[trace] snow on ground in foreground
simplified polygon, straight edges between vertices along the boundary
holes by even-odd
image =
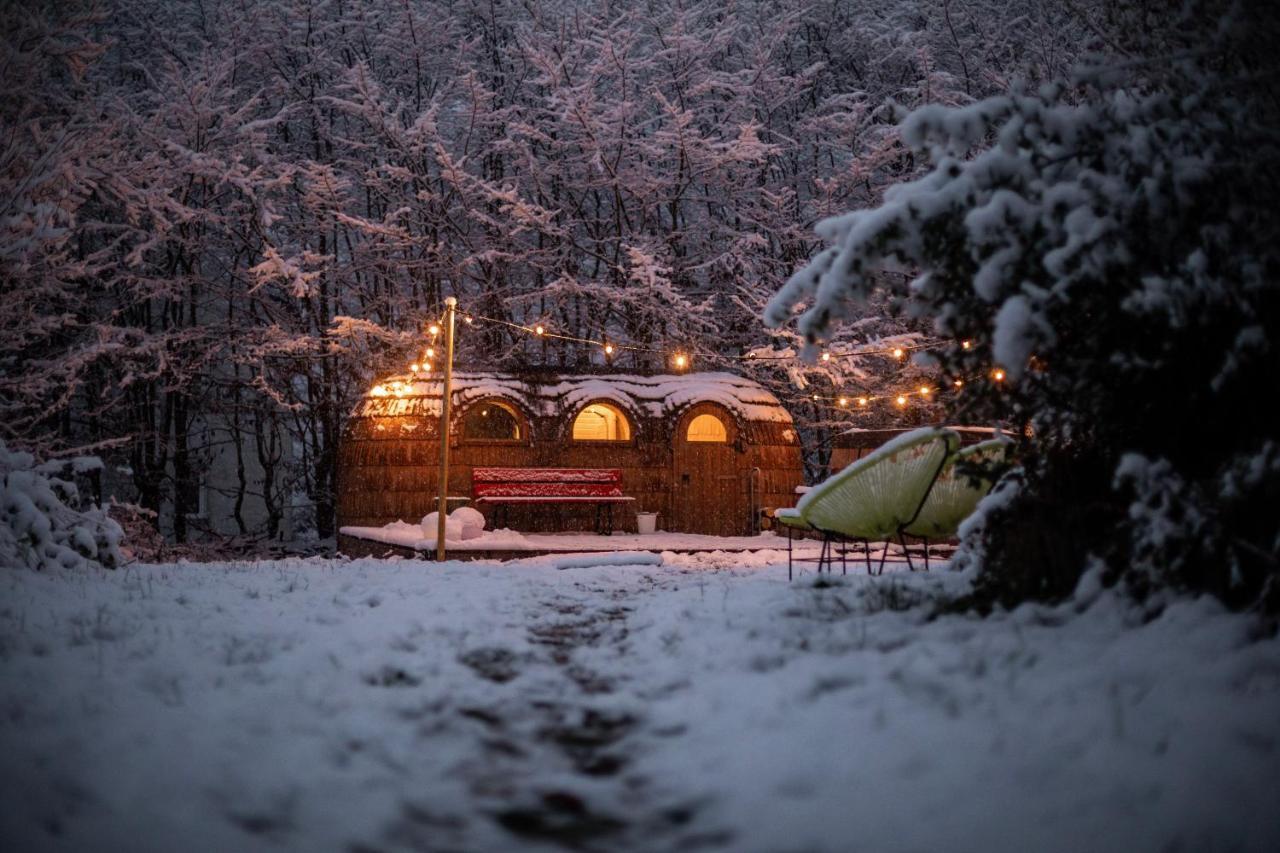
[[[665,565],[558,568],[554,557],[507,564],[300,560],[240,564],[142,566],[107,574],[0,572],[0,848],[7,850],[391,850],[581,849],[872,850],[1266,850],[1280,845],[1275,796],[1280,787],[1280,641],[1247,642],[1247,621],[1205,601],[1181,603],[1145,627],[1125,627],[1124,609],[1106,597],[1084,613],[1032,607],[983,620],[960,615],[925,621],[920,601],[964,583],[956,574],[838,577],[825,589],[809,573],[790,583],[774,555],[665,555]]]

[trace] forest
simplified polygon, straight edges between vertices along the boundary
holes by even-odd
[[[818,246],[817,220],[876,202],[887,185],[917,174],[925,164],[900,140],[899,122],[914,106],[969,104],[1011,87],[1064,76],[1080,56],[1158,18],[1157,10],[1120,13],[1113,4],[914,2],[891,0],[707,3],[455,2],[113,2],[10,4],[3,20],[0,260],[9,307],[0,320],[0,431],[5,442],[53,459],[99,454],[111,494],[149,510],[169,538],[192,537],[200,474],[215,453],[231,453],[238,475],[228,495],[240,533],[279,536],[286,514],[299,534],[332,536],[336,448],[343,418],[375,378],[413,362],[444,295],[457,295],[463,310],[517,323],[541,322],[566,335],[688,351],[698,369],[731,370],[767,383],[813,436],[815,474],[832,428],[919,424],[939,417],[939,404],[916,400],[910,411],[841,412],[826,396],[892,392],[928,370],[878,355],[804,363],[794,329],[765,330],[759,318],[766,302]],[[600,360],[598,351],[485,326],[459,338],[459,367],[579,366]],[[864,310],[827,347],[849,354],[931,339],[928,328],[885,303]],[[662,370],[662,357],[623,354],[618,369]],[[240,517],[245,500],[262,500],[268,511],[259,530]]]

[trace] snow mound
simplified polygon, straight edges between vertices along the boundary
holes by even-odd
[[[31,454],[10,451],[0,440],[0,564],[10,567],[25,566],[39,570],[58,568],[81,569],[93,566],[113,568],[124,562],[119,549],[122,532],[120,526],[98,507],[83,512],[73,508],[80,500],[74,483],[51,475],[49,465],[37,466]],[[86,470],[82,459],[73,463],[74,470]]]
[[[476,539],[483,535],[485,526],[484,515],[471,507],[460,507],[446,517],[445,528],[445,540],[455,542]],[[423,536],[434,541],[438,528],[438,512],[431,512],[424,516],[419,525]],[[391,530],[392,525],[386,527]]]

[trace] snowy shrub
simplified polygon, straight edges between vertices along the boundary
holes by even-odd
[[[1280,31],[1273,17],[1244,3],[1233,18],[1219,19],[1202,9],[1145,45],[1146,60],[1084,70],[1075,79],[953,108],[934,105],[915,110],[902,125],[902,137],[933,165],[928,175],[888,190],[881,206],[824,220],[817,231],[830,244],[785,284],[764,313],[771,326],[784,324],[802,307],[796,325],[811,342],[821,342],[883,290],[953,343],[933,354],[944,373],[967,381],[954,419],[1011,421],[1023,433],[1019,493],[975,530],[968,545],[980,548],[986,588],[997,599],[1070,595],[1092,553],[1107,560],[1110,582],[1123,577],[1138,596],[1166,585],[1212,590],[1241,606],[1258,600],[1276,575],[1280,553],[1274,421],[1260,401],[1273,390],[1280,365],[1271,339],[1280,309],[1280,226],[1273,209],[1280,190],[1276,105],[1262,74]]]
[[[72,507],[78,503],[78,494],[74,483],[51,475],[49,466],[37,466],[30,454],[10,451],[0,440],[0,565],[8,567],[26,566],[36,569],[61,568],[76,569],[91,566],[114,568],[122,562],[119,547],[122,529],[100,509],[78,510]]]

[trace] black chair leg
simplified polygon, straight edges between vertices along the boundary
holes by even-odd
[[[914,572],[915,570],[905,538],[904,534],[900,532],[898,538],[899,538],[899,542],[903,550],[910,571]]]
[[[793,535],[792,532],[793,528],[789,525],[785,525],[787,530],[787,539],[788,571],[788,578],[790,582],[793,578],[793,565],[792,542]]]
[[[864,555],[868,577],[873,574],[872,569],[871,556],[869,540],[865,539],[861,539],[864,549]]]

